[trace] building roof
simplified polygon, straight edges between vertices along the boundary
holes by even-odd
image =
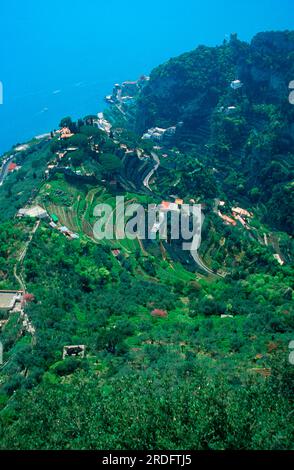
[[[68,232],[70,232],[69,228],[65,227],[67,226],[62,226],[58,229],[63,233]]]
[[[151,313],[152,316],[159,317],[163,317],[163,318],[168,316],[168,312],[166,310],[160,309],[154,309]]]
[[[71,132],[69,128],[67,127],[65,127],[61,129],[60,132],[60,133],[65,134],[71,134]]]
[[[178,204],[171,202],[166,201],[162,201],[160,209],[164,210],[179,211]]]
[[[242,82],[239,80],[235,80],[233,81],[232,81],[230,86],[232,87],[230,88],[237,89],[243,86]]]
[[[76,233],[70,233],[70,238],[75,239],[79,239],[79,235]]]
[[[221,219],[223,220],[227,223],[231,225],[236,226],[237,224],[235,220],[231,218],[226,215],[223,215],[219,210],[218,213],[219,217],[223,218]]]
[[[75,134],[69,133],[71,134],[66,133],[62,133],[64,134],[61,134],[61,138],[64,139],[66,139],[71,137]]]
[[[24,144],[16,147],[15,148],[14,150],[18,152],[23,151],[29,148],[29,145],[28,144]]]
[[[44,217],[48,215],[46,210],[44,209],[40,206],[32,206],[34,207],[24,208],[23,208],[18,211],[18,215],[33,217]]]
[[[9,310],[13,308],[15,304],[16,301],[20,299],[21,293],[22,292],[16,291],[1,291],[0,294],[0,310]]]
[[[252,215],[246,210],[239,207],[233,207],[232,210],[232,212],[248,217],[252,217]]]
[[[276,260],[277,260],[280,265],[284,265],[284,262],[279,254],[275,254],[273,255]]]
[[[176,204],[182,205],[184,201],[182,200],[184,199],[176,198],[175,201]]]
[[[16,169],[17,168],[17,164],[13,162],[12,162],[9,164],[8,171],[12,171]]]
[[[239,215],[234,215],[234,218],[239,221],[242,225],[242,226],[248,230],[250,230],[249,226],[248,226],[246,221],[238,214]]]

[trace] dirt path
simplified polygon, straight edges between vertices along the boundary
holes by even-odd
[[[40,220],[38,220],[34,226],[24,247],[20,254],[16,264],[15,264],[13,272],[15,278],[24,294],[26,293],[26,286],[21,270],[24,259],[27,253],[27,251],[35,233],[40,225]],[[20,316],[22,320],[23,327],[25,331],[32,335],[32,341],[34,344],[35,340],[34,337],[36,332],[35,328],[25,312],[22,307],[20,311]],[[20,273],[17,272],[19,266],[20,268]]]

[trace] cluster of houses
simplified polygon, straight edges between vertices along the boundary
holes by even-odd
[[[115,84],[113,90],[112,94],[105,97],[106,102],[110,104],[119,104],[126,103],[132,101],[137,94],[140,89],[149,81],[150,77],[142,75],[138,80],[134,81],[125,81],[121,84]]]
[[[189,205],[186,205],[182,199],[175,197],[175,199],[173,202],[164,200],[160,203],[159,208],[159,213],[158,220],[154,222],[153,226],[151,229],[151,233],[155,233],[158,231],[165,220],[165,214],[168,212],[178,212],[182,211],[182,213],[186,216],[190,216],[190,214]],[[155,204],[149,209],[157,211],[157,205]],[[194,200],[190,200],[190,202],[195,202]]]
[[[49,162],[45,171],[45,177],[48,178],[51,172],[56,168],[57,168],[60,162],[69,152],[73,152],[79,149],[76,147],[71,146],[73,147],[67,147],[65,150],[56,152],[56,159]],[[68,168],[70,167],[66,167],[64,168]]]
[[[178,211],[182,210],[184,211],[187,205],[188,206],[190,204],[195,204],[195,200],[194,199],[190,199],[189,202],[189,204],[185,203],[184,200],[175,196],[169,196],[174,198],[174,200],[173,202],[167,201],[162,201],[160,205],[160,210],[165,211]]]
[[[177,127],[178,126],[171,126],[171,127],[164,129],[166,128],[161,128],[157,127],[151,128],[145,133],[143,134],[142,139],[145,140],[152,140],[158,142],[162,142],[162,141],[170,138],[175,134]]]
[[[124,155],[132,155],[137,156],[139,160],[145,160],[150,158],[150,156],[144,152],[144,150],[140,148],[130,148],[125,144],[123,143],[119,145],[121,150],[126,154]]]
[[[61,129],[56,131],[56,134],[60,134],[59,140],[60,139],[67,139],[73,136],[74,135],[68,127],[64,127]]]
[[[22,322],[22,326],[24,330],[33,335],[35,333],[35,329],[24,310],[24,307],[26,303],[31,301],[35,298],[32,294],[28,294],[21,290],[0,290],[0,312],[4,313],[4,315],[8,317],[11,314],[15,313],[19,314]],[[0,321],[0,330],[5,327],[6,323],[8,322],[8,318],[7,318]]]
[[[110,134],[112,126],[109,121],[106,120],[103,113],[101,112],[97,114],[97,119],[95,119],[93,120],[93,124],[101,130],[107,133],[108,134]]]
[[[70,239],[78,239],[79,237],[79,235],[78,234],[71,231],[68,227],[64,226],[60,226],[52,220],[49,223],[50,227],[57,230],[65,236]]]
[[[234,207],[231,209],[232,217],[222,213],[219,209],[217,212],[218,216],[224,221],[226,225],[229,225],[236,226],[238,221],[239,223],[240,221],[241,225],[247,230],[251,230],[248,224],[248,220],[253,217],[253,213],[251,213],[245,209],[244,209],[240,207]],[[224,207],[225,205],[225,201],[219,201],[219,206]]]
[[[49,219],[50,221],[49,223],[50,227],[57,230],[65,236],[70,239],[78,239],[79,235],[71,231],[68,227],[60,225],[57,215],[53,214],[49,215],[45,209],[38,205],[19,209],[18,214],[17,212],[17,217],[21,218],[24,217],[28,217],[42,219]]]
[[[243,227],[247,230],[250,230],[250,228],[247,222],[248,222],[249,219],[253,217],[253,213],[251,213],[248,211],[239,207],[233,207],[232,209],[232,213],[235,220],[239,221]]]
[[[237,109],[237,107],[233,105],[229,105],[231,106],[222,106],[217,110],[222,113],[229,114],[234,113]],[[230,88],[234,90],[237,90],[243,87],[243,83],[239,80],[235,80],[230,83]]]
[[[58,216],[55,214],[51,214],[50,217],[50,221],[49,223],[50,227],[57,230],[69,239],[78,239],[79,237],[80,236],[76,233],[71,231],[68,227],[60,225],[59,222]]]
[[[218,216],[223,220],[226,225],[236,226],[239,221],[246,230],[250,230],[250,226],[248,224],[249,219],[253,217],[253,213],[247,210],[240,207],[234,207],[231,209],[232,217],[224,214],[219,210],[217,212]],[[279,253],[274,253],[273,255],[274,259],[278,262],[280,266],[284,266],[285,262]],[[225,207],[225,201],[219,201],[219,207]],[[267,247],[268,245],[267,236],[264,233],[264,242]]]
[[[97,127],[101,130],[108,133],[109,134],[112,126],[110,122],[105,119],[103,112],[99,112],[97,115],[97,118],[91,118],[91,124]],[[55,135],[59,135],[59,140],[62,140],[67,139],[75,135],[74,134],[68,127],[64,127],[60,129],[56,131],[55,130]]]

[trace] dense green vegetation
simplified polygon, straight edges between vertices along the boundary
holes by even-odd
[[[7,321],[0,331],[4,350],[4,363],[0,369],[0,449],[293,449],[293,367],[288,360],[294,325],[293,296],[292,182],[293,176],[293,109],[287,101],[287,81],[293,78],[293,32],[259,34],[249,45],[232,36],[230,41],[217,48],[200,47],[168,62],[153,71],[149,82],[132,104],[127,123],[111,109],[107,115],[114,125],[108,134],[95,127],[95,115],[73,122],[69,116],[61,120],[60,127],[68,127],[74,135],[66,140],[52,133],[50,144],[46,141],[31,145],[17,156],[21,169],[9,175],[0,189],[0,289],[19,288],[19,273],[30,295],[24,310],[36,330],[33,334],[25,329],[18,313],[1,313],[1,320]],[[182,240],[96,240],[93,234],[94,208],[97,203],[108,203],[115,213],[116,195],[125,196],[125,206],[137,202],[143,205],[178,198],[203,204],[204,220],[199,254],[208,272],[182,249]],[[40,205],[78,235],[78,239],[70,240],[43,219],[32,237],[35,220],[14,218],[17,209],[28,203]],[[170,126],[182,122],[168,143],[144,141],[140,135],[151,126]],[[232,209],[239,205],[252,213],[245,223],[225,224],[219,214],[233,218]],[[63,356],[64,345],[85,345],[85,357]],[[142,183],[154,165],[152,155],[156,151],[160,164],[151,181],[152,193]],[[230,89],[230,82],[237,78],[242,79],[243,87],[237,90]],[[54,168],[44,177],[47,164]],[[19,259],[27,242],[25,258]]]
[[[17,210],[25,205],[29,199],[33,198],[37,194],[38,186],[42,183],[44,176],[44,171],[47,163],[51,156],[49,149],[49,144],[45,141],[38,142],[33,141],[26,150],[16,153],[14,161],[21,166],[21,168],[8,176],[1,188],[0,197],[0,203],[1,221],[6,220],[14,216]]]
[[[6,419],[13,423],[5,429],[2,447],[16,449],[104,449],[109,448],[118,450],[131,448],[143,450],[162,449],[194,449],[199,450],[244,449],[289,449],[292,445],[291,429],[287,420],[292,411],[287,396],[291,392],[289,382],[290,366],[286,364],[279,381],[273,380],[265,384],[263,380],[253,383],[249,381],[245,387],[232,386],[223,375],[211,377],[197,364],[197,359],[191,356],[181,368],[175,366],[173,357],[160,366],[160,371],[153,371],[132,373],[125,370],[117,377],[107,380],[107,384],[98,377],[85,372],[80,372],[76,375],[74,383],[64,383],[59,386],[46,382],[35,391],[23,394],[15,403]],[[27,428],[28,422],[26,417],[30,417],[30,432]],[[33,400],[35,405],[31,406]]]
[[[193,161],[197,157],[196,171],[200,164],[214,170],[213,179],[209,173],[207,178],[202,179],[201,185],[207,187],[206,197],[211,195],[210,189],[217,183],[227,196],[238,200],[250,205],[259,203],[263,208],[263,220],[281,230],[293,233],[293,169],[294,165],[293,152],[293,128],[294,108],[288,104],[288,86],[294,75],[293,61],[294,32],[259,33],[250,44],[240,42],[234,34],[229,41],[216,48],[201,46],[191,52],[172,59],[154,70],[147,85],[143,90],[138,102],[135,126],[141,132],[152,126],[168,127],[181,122],[172,143],[189,155],[190,172],[193,167]],[[180,175],[187,174],[187,160],[183,160],[177,164]],[[234,90],[230,87],[230,83],[237,78],[244,84],[240,89]],[[192,185],[178,186],[189,193]],[[182,177],[180,185],[185,184]]]

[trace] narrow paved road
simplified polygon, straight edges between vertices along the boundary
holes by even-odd
[[[221,277],[226,277],[223,275],[215,272],[205,265],[199,256],[198,251],[199,246],[198,245],[198,236],[195,236],[191,243],[190,249],[190,253],[192,257],[198,266],[199,267],[208,274]],[[156,153],[152,152],[151,154],[155,163],[153,168],[147,175],[143,181],[143,185],[152,192],[152,190],[149,183],[151,178],[160,165],[160,161]],[[216,211],[219,203],[219,199],[215,199],[214,211]]]
[[[190,245],[190,253],[192,257],[198,266],[204,271],[208,274],[216,276],[225,277],[221,275],[216,273],[204,264],[199,255],[198,252],[199,247],[201,242],[199,238],[198,234],[195,234]]]
[[[0,170],[0,186],[2,186],[7,175],[8,171],[9,165],[14,158],[14,155],[13,155],[3,164]]]
[[[191,255],[195,261],[198,266],[208,274],[220,277],[225,278],[225,274],[223,274],[217,273],[213,271],[203,263],[203,262],[199,256],[198,252],[197,250],[193,251],[191,249]]]
[[[215,273],[209,268],[205,265],[199,256],[198,251],[196,250],[194,251],[191,247],[191,252],[190,250],[191,255],[195,261],[198,266],[208,274],[213,275],[218,275]]]
[[[157,155],[153,152],[151,152],[152,157],[155,163],[154,167],[152,168],[143,181],[143,185],[150,191],[152,192],[152,190],[150,187],[149,183],[151,178],[160,165],[160,161]]]

